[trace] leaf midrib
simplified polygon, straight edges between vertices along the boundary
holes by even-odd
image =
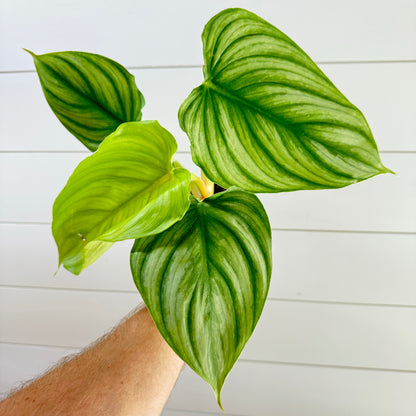
[[[207,89],[215,92],[233,101],[243,105],[249,108],[255,112],[260,114],[264,117],[274,122],[282,125],[288,128],[293,129],[293,124],[289,123],[284,119],[268,113],[260,107],[232,92],[222,85],[220,86],[213,82],[212,79],[206,79],[202,85]]]
[[[117,214],[122,208],[131,202],[138,197],[149,191],[153,188],[157,186],[162,182],[169,180],[168,176],[173,177],[173,171],[171,172],[169,171],[164,175],[157,180],[150,184],[145,188],[138,193],[137,192],[127,199],[120,205],[114,210],[108,212],[108,213],[105,217],[100,219],[97,223],[93,225],[86,235],[82,235],[86,240],[86,245],[94,241],[100,241],[101,236],[115,230],[114,229],[114,226],[97,235],[90,239],[90,235],[95,233],[102,228],[103,223],[107,223],[108,219]],[[116,224],[116,228],[122,224],[131,220],[133,216],[131,216],[121,223]],[[69,250],[65,255],[72,252],[73,249]]]
[[[212,79],[206,79],[202,85],[209,90],[211,90],[228,99],[238,103],[246,107],[259,114],[263,117],[273,122],[281,125],[285,128],[293,132],[300,132],[305,135],[304,129],[300,126],[304,124],[311,124],[309,123],[305,123],[297,124],[291,123],[282,117],[277,116],[266,111],[261,107],[239,96],[239,95],[223,86],[220,86],[213,82]],[[323,143],[315,138],[309,136],[310,141],[314,141],[329,148],[333,149],[337,153],[349,156],[351,155],[331,144],[325,142]],[[372,144],[370,140],[373,136],[368,136],[365,132],[351,126],[345,127],[354,131],[362,136],[366,139],[366,142]],[[333,123],[326,123],[320,122],[314,124],[335,124]],[[356,107],[350,107],[353,109]]]
[[[302,127],[301,127],[303,123],[296,124],[288,121],[284,118],[271,113],[266,111],[261,107],[244,98],[240,97],[238,94],[233,91],[231,91],[221,84],[217,84],[213,82],[212,78],[208,78],[202,84],[207,90],[211,90],[228,99],[238,103],[246,107],[259,114],[263,117],[275,123],[279,124],[288,129],[292,131],[303,131]],[[367,134],[359,129],[355,128],[351,126],[347,126],[348,129],[355,131],[360,134],[368,138]],[[357,109],[353,106],[349,107],[345,106],[346,108],[353,109]],[[315,124],[328,124],[326,123],[320,122]]]
[[[208,242],[206,218],[207,215],[206,210],[210,208],[206,203],[202,201],[197,203],[197,213],[199,218],[199,222],[201,245],[201,254],[203,265],[203,269],[205,269],[206,276],[208,276],[207,283],[209,290],[208,298],[209,302],[210,317],[208,320],[209,330],[211,334],[214,334],[213,327],[212,312],[213,308],[212,283],[212,278],[210,272],[209,258],[208,251]],[[212,374],[207,374],[207,378],[211,378]],[[210,345],[210,350],[212,348]],[[212,383],[209,381],[210,385]]]
[[[73,91],[74,91],[86,101],[97,107],[107,116],[112,119],[119,124],[126,122],[121,119],[111,112],[106,108],[99,102],[95,100],[91,99],[91,97],[73,86],[71,83],[61,76],[61,74],[54,69],[47,63],[43,62],[37,57],[40,63],[45,66],[48,70],[54,74],[56,79],[59,79],[59,81]],[[67,61],[67,60],[61,59],[66,63],[75,71],[85,80],[84,75],[70,62]],[[46,92],[50,93],[49,89],[42,81],[42,86]]]
[[[141,197],[145,194],[151,193],[153,189],[151,188],[156,188],[160,185],[174,178],[174,174],[173,170],[169,171],[155,181],[151,182],[148,186],[138,192],[136,192],[130,197],[126,200],[114,210],[110,211],[100,223],[104,223],[108,221],[108,219],[116,215],[127,205],[137,198]],[[131,216],[121,223],[118,223],[118,225],[128,222],[139,213],[147,206],[153,203],[155,199],[159,198],[163,194],[158,194],[146,205],[142,207],[140,211],[136,212],[137,213]],[[112,226],[112,229],[108,230],[95,238],[96,241],[100,236],[114,230]]]

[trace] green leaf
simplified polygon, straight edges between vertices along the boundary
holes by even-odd
[[[220,392],[225,379],[252,333],[263,309],[269,287],[271,272],[271,232],[268,218],[262,205],[255,195],[237,188],[231,188],[226,191],[207,198],[200,202],[193,198],[189,210],[182,220],[160,234],[137,240],[133,247],[131,255],[131,268],[134,280],[161,334],[177,354],[195,371],[212,386],[220,405]]]
[[[95,151],[101,142],[121,124],[130,121],[139,121],[141,117],[141,110],[144,104],[144,98],[136,86],[133,75],[118,63],[100,55],[81,52],[61,52],[36,55],[29,51],[33,57],[34,61],[45,96],[52,110],[65,127],[90,150]]]
[[[202,35],[204,58],[204,83],[193,91],[179,109],[179,118],[182,129],[190,136],[193,159],[210,179],[224,187],[235,185],[253,192],[278,192],[305,189],[338,188],[390,171],[382,165],[373,136],[362,113],[343,96],[314,63],[295,43],[279,30],[254,14],[242,9],[227,9],[214,16],[207,24]]]
[[[155,121],[131,122],[123,124],[101,144],[97,152],[86,158],[78,165],[54,203],[52,230],[59,252],[59,263],[76,275],[94,261],[116,241],[138,238],[161,232],[182,218],[189,206],[190,173],[186,169],[173,167],[172,159],[178,145],[172,135]]]

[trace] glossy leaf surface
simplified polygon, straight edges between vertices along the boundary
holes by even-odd
[[[231,188],[226,191],[207,198],[200,202],[193,198],[189,210],[182,220],[160,234],[137,240],[131,252],[131,268],[135,282],[160,332],[176,353],[195,371],[212,386],[220,405],[220,392],[226,377],[253,331],[262,311],[269,287],[271,271],[271,233],[268,218],[259,200],[252,194],[237,188]]]
[[[144,104],[144,99],[137,87],[134,80],[134,76],[118,63],[100,55],[88,53],[68,51],[38,55],[32,54],[42,87],[46,98],[52,110],[65,127],[90,150],[95,151],[103,139],[114,131],[120,124],[130,121],[139,121],[141,117],[141,110]]]
[[[242,9],[227,9],[214,16],[207,24],[202,35],[204,59],[204,83],[193,91],[180,108],[179,115],[181,126],[191,139],[193,160],[206,174],[210,179],[224,187],[235,185],[253,192],[278,192],[305,189],[338,188],[390,171],[381,164],[375,140],[362,113],[344,97],[307,55],[295,43],[279,30],[254,14]]]
[[[178,145],[172,135],[155,121],[145,122],[132,122],[123,124],[101,144],[97,152],[83,160],[77,167],[54,203],[52,230],[59,252],[59,262],[70,271],[77,274],[95,260],[116,241],[137,238],[161,232],[183,217],[189,206],[190,173],[186,169],[173,167],[172,159]]]

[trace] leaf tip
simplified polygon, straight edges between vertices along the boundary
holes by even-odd
[[[396,172],[393,171],[383,165],[383,168],[382,173],[387,173],[385,174],[389,173],[395,175],[397,175]]]
[[[25,48],[22,48],[23,50],[27,52],[35,59],[37,56],[36,54],[29,50]]]
[[[225,414],[225,413],[221,400],[221,393],[224,381],[220,382],[217,381],[213,383],[209,382],[214,393],[216,398],[217,403],[223,413]]]
[[[224,415],[225,415],[225,412],[221,402],[221,391],[215,391],[215,392],[217,403]]]

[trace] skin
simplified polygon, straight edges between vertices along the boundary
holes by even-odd
[[[69,361],[57,367],[45,375],[0,403],[0,414],[6,416],[30,415],[35,416],[134,416],[159,416],[184,365],[182,361],[171,349],[160,335],[147,309],[142,307],[101,341]]]

